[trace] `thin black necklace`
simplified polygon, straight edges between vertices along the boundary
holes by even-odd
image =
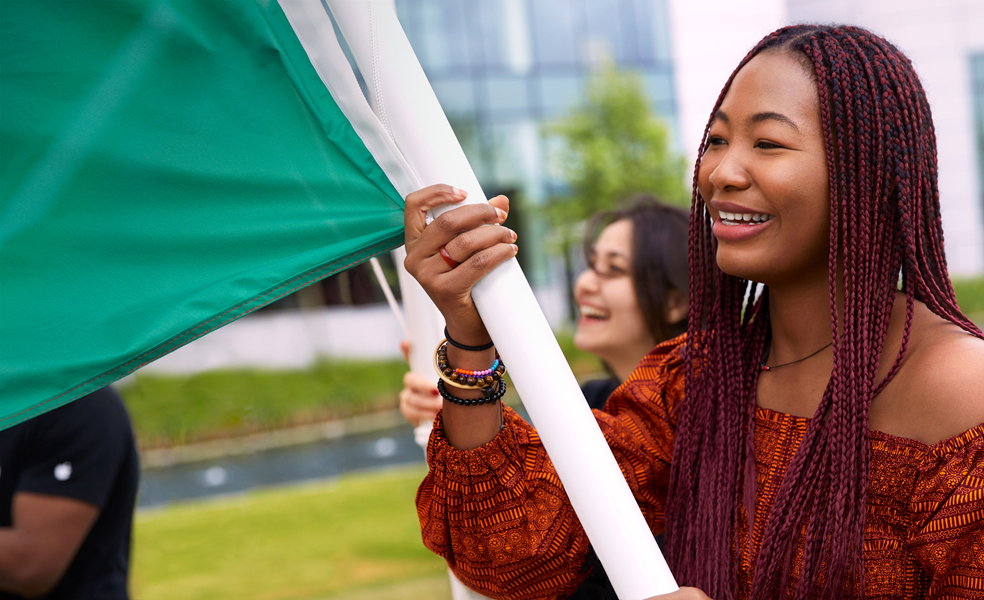
[[[804,361],[818,354],[826,348],[831,346],[833,342],[831,342],[809,355],[800,359],[796,360],[786,363],[770,367],[764,361],[760,365],[761,371],[770,371],[782,367],[787,366]]]

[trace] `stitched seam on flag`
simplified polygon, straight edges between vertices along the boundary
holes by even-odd
[[[385,240],[367,248],[370,254],[354,260],[352,255],[342,260],[353,260],[345,265],[335,268],[339,261],[335,261],[287,281],[258,296],[242,302],[166,341],[122,364],[89,379],[60,394],[0,419],[0,428],[5,427],[5,423],[27,413],[33,412],[97,380],[110,376],[119,371],[129,368],[128,374],[148,364],[154,360],[271,302],[276,299],[309,285],[312,281],[305,281],[288,290],[282,289],[304,279],[323,278],[356,265],[372,257],[402,245],[402,240],[398,240],[394,246],[392,240]],[[240,313],[217,325],[211,326],[212,322],[251,305],[256,304],[253,308]],[[148,358],[142,364],[131,366],[135,362]],[[268,302],[257,302],[269,297]]]
[[[373,73],[373,79],[375,90],[376,102],[379,113],[379,119],[382,125],[390,137],[394,138],[386,109],[386,104],[382,92],[382,87],[380,83],[379,66],[379,60],[377,44],[378,35],[373,3],[367,4],[370,26],[370,46],[372,59]]]

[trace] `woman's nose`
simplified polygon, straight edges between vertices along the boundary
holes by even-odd
[[[574,287],[574,295],[576,300],[581,294],[598,290],[597,289],[598,278],[596,273],[590,268],[588,268],[577,277]]]
[[[746,169],[740,152],[730,147],[726,152],[722,153],[718,162],[712,168],[708,180],[715,189],[723,191],[746,189],[750,184],[750,177]]]

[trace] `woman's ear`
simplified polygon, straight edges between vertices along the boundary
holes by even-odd
[[[664,320],[669,325],[674,325],[686,319],[689,311],[689,305],[687,297],[677,289],[671,289],[667,291],[663,305],[664,309]]]

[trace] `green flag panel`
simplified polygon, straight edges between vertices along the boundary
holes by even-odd
[[[262,0],[65,1],[3,0],[0,4],[0,370],[0,429],[91,392],[184,344],[290,292],[402,243],[402,200],[332,100],[276,3]]]

